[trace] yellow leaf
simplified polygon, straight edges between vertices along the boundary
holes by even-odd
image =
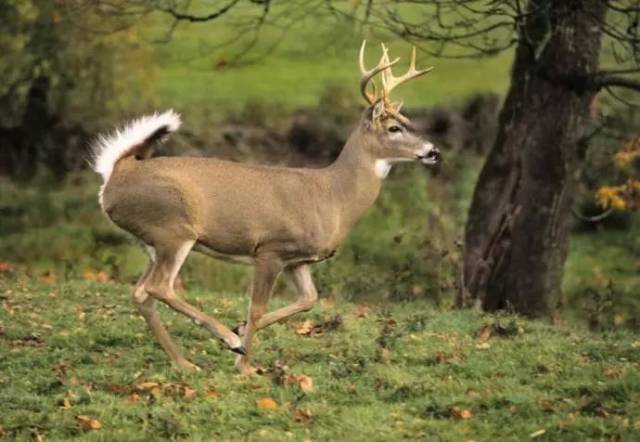
[[[294,332],[297,334],[302,335],[306,335],[310,334],[314,327],[314,325],[312,321],[308,319],[302,322],[297,322],[293,324]]]
[[[470,419],[473,415],[471,411],[467,409],[462,409],[456,406],[449,408],[449,412],[450,416],[456,419],[462,420],[466,420]]]
[[[161,385],[157,382],[145,382],[138,384],[136,387],[137,389],[142,391],[151,390],[155,388],[159,388],[160,386]]]
[[[276,410],[278,407],[277,403],[272,399],[268,397],[267,397],[256,400],[256,404],[259,409],[264,410]]]
[[[492,335],[493,329],[494,328],[490,325],[486,325],[482,326],[478,333],[478,338],[480,342],[485,342],[489,340]]]
[[[196,390],[191,388],[187,386],[185,386],[184,389],[184,398],[188,399],[192,399],[196,397],[197,393]]]
[[[312,413],[311,412],[308,408],[303,408],[305,409],[297,409],[294,413],[294,420],[297,422],[305,424],[309,422],[310,421],[312,417]]]
[[[307,392],[312,392],[314,387],[312,378],[303,374],[296,376],[296,380],[302,391]]]
[[[536,431],[530,434],[530,438],[534,439],[535,438],[539,437],[545,434],[546,432],[546,430],[542,429],[537,431]]]
[[[82,429],[87,430],[97,430],[103,427],[99,420],[91,418],[87,416],[79,415],[75,419],[78,424]]]

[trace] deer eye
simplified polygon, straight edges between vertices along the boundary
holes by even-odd
[[[393,125],[388,128],[388,130],[389,132],[394,133],[401,132],[402,130],[401,126]]]

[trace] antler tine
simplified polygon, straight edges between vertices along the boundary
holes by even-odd
[[[364,53],[366,44],[366,40],[363,40],[359,54],[359,66],[361,74],[360,85],[361,94],[369,104],[373,104],[376,100],[375,93],[375,83],[372,83],[374,88],[374,95],[367,94],[367,87],[369,83],[375,75],[388,69],[400,59],[398,57],[390,63],[386,49],[383,44],[383,54],[377,65],[372,70],[367,70],[364,64]]]
[[[430,67],[423,70],[417,70],[415,65],[416,63],[416,48],[413,46],[411,60],[409,70],[403,75],[399,77],[394,77],[390,68],[382,74],[383,92],[387,96],[395,87],[412,79],[423,75],[431,71],[434,67]]]

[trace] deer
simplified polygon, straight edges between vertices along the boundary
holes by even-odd
[[[153,148],[181,126],[180,116],[172,110],[145,116],[98,137],[92,146],[92,168],[103,177],[98,199],[105,215],[119,228],[129,233],[141,243],[148,257],[148,266],[132,290],[132,300],[172,364],[179,369],[196,370],[201,368],[185,358],[171,338],[156,309],[159,302],[182,314],[206,330],[236,354],[235,368],[245,376],[256,372],[252,357],[252,340],[257,331],[312,308],[319,298],[309,266],[332,257],[355,224],[376,201],[384,179],[395,162],[411,161],[429,165],[438,163],[441,157],[439,149],[416,133],[407,117],[400,113],[402,102],[391,102],[389,93],[396,87],[429,72],[432,68],[416,70],[416,52],[413,48],[409,70],[397,78],[390,69],[399,59],[390,60],[387,47],[382,43],[382,54],[377,65],[370,69],[364,67],[365,39],[359,50],[360,92],[366,103],[366,109],[334,162],[322,168],[300,168],[260,165],[198,157],[152,157]],[[197,251],[213,258],[252,265],[254,269],[246,322],[233,330],[184,300],[173,291],[176,276],[191,251]],[[274,285],[282,273],[297,291],[297,299],[289,305],[269,312],[267,308]]]

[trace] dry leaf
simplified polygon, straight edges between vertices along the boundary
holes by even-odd
[[[0,261],[0,272],[12,272],[14,271],[14,267],[9,263],[4,261]]]
[[[295,333],[301,335],[306,335],[310,334],[314,327],[314,325],[312,321],[308,319],[302,322],[297,322],[293,324],[293,328]]]
[[[196,390],[191,388],[187,386],[185,386],[184,389],[184,395],[183,393],[184,398],[188,399],[192,399],[196,397],[197,393]]]
[[[540,430],[539,430],[530,434],[530,438],[536,438],[541,436],[545,434],[546,432],[546,430],[542,429]]]
[[[256,404],[259,409],[264,410],[276,410],[278,407],[277,403],[272,399],[268,397],[267,397],[256,400]]]
[[[293,416],[295,421],[301,423],[305,424],[309,423],[312,417],[312,413],[311,412],[308,408],[303,408],[305,409],[296,409]]]
[[[71,408],[71,404],[68,398],[65,397],[62,402],[61,408],[65,410],[67,410]]]
[[[45,271],[40,275],[40,279],[44,282],[48,284],[54,284],[56,280],[56,276],[50,271]]]
[[[135,403],[139,401],[141,396],[136,393],[132,393],[132,394],[128,396],[128,401],[132,403]]]
[[[285,375],[284,380],[285,385],[298,385],[301,389],[301,390],[305,392],[312,392],[314,387],[312,378],[303,374],[298,375]]]
[[[471,411],[467,409],[462,409],[456,406],[449,408],[449,415],[454,418],[457,419],[462,420],[466,420],[470,419],[473,415]]]
[[[434,357],[434,361],[438,364],[442,364],[457,363],[464,361],[464,354],[459,351],[455,351],[450,353],[444,352],[436,352]]]
[[[475,346],[477,349],[484,350],[488,349],[491,347],[490,343],[486,342],[481,342],[483,343],[480,343]]]
[[[103,427],[100,421],[96,419],[93,419],[87,416],[80,415],[75,417],[76,421],[81,428],[85,430],[97,430]]]
[[[605,376],[609,378],[616,379],[621,377],[624,372],[624,368],[622,367],[610,367],[605,370]]]
[[[218,391],[213,388],[207,388],[205,391],[205,395],[208,397],[220,397],[221,395]]]
[[[136,388],[141,391],[146,391],[161,387],[159,386],[161,385],[157,382],[144,382],[137,385]]]
[[[480,342],[484,342],[488,341],[491,337],[492,336],[493,328],[491,325],[483,325],[478,332],[478,338]]]
[[[365,306],[357,306],[352,310],[353,315],[359,318],[366,318],[368,315],[369,311],[369,307]]]

